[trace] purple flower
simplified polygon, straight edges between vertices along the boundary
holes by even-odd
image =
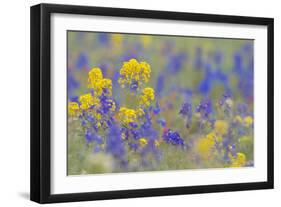
[[[103,143],[103,139],[98,135],[94,133],[93,134],[90,130],[86,130],[85,135],[85,139],[87,144],[91,143],[89,142],[94,142],[100,145],[101,144]]]
[[[133,128],[137,128],[138,126],[138,124],[134,122],[130,122],[129,125]]]
[[[106,147],[106,152],[110,153],[111,154],[116,158],[120,160],[124,160],[125,152],[124,144],[123,144],[121,136],[121,131],[117,125],[112,125],[109,129],[107,136]]]
[[[156,115],[160,113],[161,111],[159,104],[159,102],[157,101],[155,106],[153,110],[153,113]]]
[[[180,54],[172,55],[170,56],[168,60],[167,67],[166,65],[167,72],[169,72],[171,74],[176,74],[182,69],[185,62],[187,58],[187,57],[186,53],[178,53]]]
[[[160,74],[159,75],[157,79],[156,85],[155,89],[156,87],[156,93],[160,96],[164,88],[165,81],[165,77],[162,73]]]
[[[180,114],[185,117],[191,118],[192,116],[192,107],[191,103],[187,102],[184,102],[182,105],[181,110],[180,108],[179,114]]]
[[[101,44],[106,45],[107,45],[109,41],[109,37],[107,33],[98,33],[98,40]]]
[[[81,52],[77,59],[76,64],[76,68],[79,69],[84,69],[84,68],[88,69],[89,65],[89,62],[88,57],[85,53]]]
[[[158,119],[157,122],[160,126],[165,127],[166,126],[166,122],[165,119],[161,118],[163,119]]]
[[[165,141],[170,144],[184,146],[184,140],[181,138],[179,133],[171,130],[172,129],[168,129],[168,130],[164,132],[162,136]]]
[[[201,102],[196,108],[196,112],[201,114],[202,118],[204,119],[208,119],[210,114],[212,111],[212,103],[210,99],[206,99],[202,101]]]

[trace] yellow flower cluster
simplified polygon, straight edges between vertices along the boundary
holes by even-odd
[[[132,122],[136,122],[138,117],[140,117],[144,115],[144,111],[141,109],[133,110],[135,109],[130,109],[125,107],[121,107],[119,110],[118,114],[118,118],[125,124],[127,125],[128,124]]]
[[[84,110],[87,110],[88,109],[95,104],[97,104],[97,100],[95,99],[94,98],[91,94],[92,93],[88,93],[88,94],[81,95],[79,98],[79,102],[81,103],[80,108]]]
[[[197,143],[197,150],[202,159],[208,159],[210,156],[213,148],[216,143],[221,143],[223,139],[222,136],[228,133],[228,124],[226,121],[222,120],[217,120],[214,124],[214,128],[213,132],[211,132],[204,137],[200,138],[198,142]]]
[[[241,167],[245,166],[246,162],[246,155],[244,153],[238,152],[240,153],[237,153],[236,157],[230,156],[231,160],[231,167]]]
[[[253,123],[254,122],[252,117],[251,116],[247,116],[243,118],[241,116],[237,115],[234,119],[234,120],[236,123],[240,123],[247,127],[250,127]]]
[[[202,159],[208,159],[210,156],[213,148],[215,144],[215,141],[216,137],[214,133],[211,133],[206,136],[199,139],[196,146],[197,151]]]
[[[131,59],[127,62],[124,62],[122,68],[120,69],[120,73],[121,77],[118,81],[121,86],[121,87],[125,87],[125,85],[131,85],[131,83],[136,82],[140,85],[143,83],[145,83],[149,81],[151,71],[150,66],[148,63],[144,62],[139,62],[135,59]]]
[[[214,125],[214,130],[217,135],[222,136],[226,134],[227,134],[228,130],[228,123],[226,121],[222,120],[217,120]]]
[[[79,107],[78,103],[74,102],[69,102],[68,107],[68,112],[70,116],[76,116],[79,112]]]
[[[112,94],[112,83],[111,79],[109,79],[103,78],[103,76],[102,72],[100,68],[92,68],[88,75],[88,88],[90,88],[94,89],[95,96],[99,96],[102,95],[103,92],[105,92],[105,94],[111,96]]]
[[[151,103],[151,100],[152,102],[155,98],[154,91],[154,89],[152,88],[146,87],[148,88],[144,88],[142,92],[142,95],[140,96],[140,100],[139,102],[140,106],[149,107]]]

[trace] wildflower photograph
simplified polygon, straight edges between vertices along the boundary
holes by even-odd
[[[140,34],[133,34],[85,31],[67,31],[67,175],[80,175],[110,173],[122,173],[152,171],[165,171],[203,169],[208,170],[220,168],[241,168],[254,166],[254,62],[253,58],[254,44],[253,39],[235,39],[215,37],[204,37]]]

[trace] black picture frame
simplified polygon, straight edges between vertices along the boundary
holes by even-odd
[[[274,185],[274,149],[273,145],[274,127],[274,72],[273,68],[274,60],[274,20],[270,18],[253,17],[189,13],[162,11],[127,9],[67,5],[45,4],[40,4],[31,7],[31,34],[30,38],[31,46],[31,130],[31,146],[30,159],[31,163],[30,186],[30,199],[35,202],[42,203],[64,202],[127,198],[153,196],[160,196],[186,194],[205,193],[231,191],[253,190],[258,189],[272,189]],[[226,184],[195,186],[143,189],[115,191],[78,193],[70,194],[50,194],[51,185],[50,180],[51,161],[50,156],[51,145],[50,141],[51,119],[51,78],[50,61],[51,55],[50,35],[51,29],[50,16],[54,13],[59,13],[123,17],[158,19],[217,23],[225,23],[255,25],[262,25],[267,26],[267,60],[267,73],[268,77],[267,84],[267,111],[268,115],[267,120],[268,133],[267,138],[267,181],[263,182],[255,182],[232,184]]]

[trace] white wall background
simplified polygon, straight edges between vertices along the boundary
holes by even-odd
[[[281,129],[278,125],[281,121],[281,99],[279,91],[281,88],[281,81],[277,78],[281,76],[281,60],[277,57],[281,57],[281,18],[280,7],[277,0],[256,1],[238,0],[227,1],[223,0],[174,0],[170,1],[134,0],[97,0],[93,1],[87,0],[73,0],[65,1],[61,0],[53,1],[37,0],[25,1],[7,0],[1,2],[1,6],[0,59],[0,164],[0,206],[37,206],[37,204],[29,201],[29,151],[30,147],[29,136],[30,121],[29,114],[29,103],[30,96],[29,89],[30,85],[29,58],[29,6],[42,2],[49,3],[76,4],[98,6],[103,6],[176,11],[206,13],[271,17],[275,18],[275,136],[275,190],[267,190],[206,194],[160,197],[88,202],[56,204],[52,206],[120,206],[124,207],[129,206],[149,206],[153,205],[162,206],[226,206],[230,207],[235,206],[257,205],[262,206],[281,202],[281,156],[280,143]]]

